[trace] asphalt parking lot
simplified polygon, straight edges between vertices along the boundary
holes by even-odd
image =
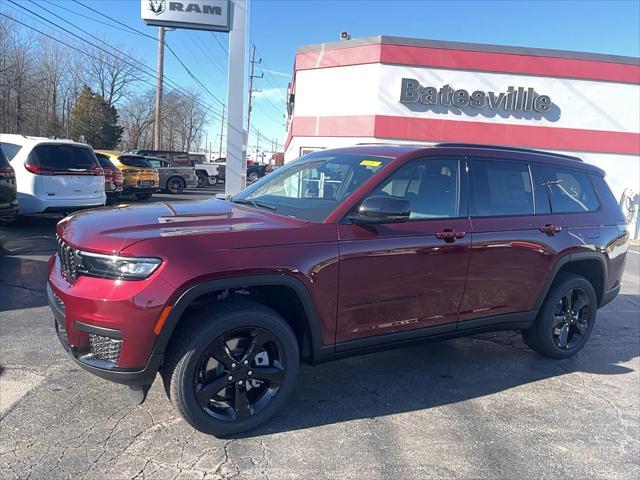
[[[10,226],[0,226],[0,478],[109,478],[244,479],[325,478],[402,479],[421,478],[640,478],[640,248],[631,247],[620,295],[600,312],[594,333],[586,348],[572,359],[554,362],[529,351],[516,332],[488,334],[358,357],[301,369],[298,385],[286,407],[266,426],[238,438],[222,440],[199,433],[182,421],[167,399],[160,382],[156,380],[144,405],[131,406],[123,387],[99,379],[77,368],[63,351],[54,332],[44,290],[46,259],[54,252],[54,227],[59,216],[25,218]],[[222,188],[188,191],[179,196],[157,195],[152,201],[199,199],[218,193]]]

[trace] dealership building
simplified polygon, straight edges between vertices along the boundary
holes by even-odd
[[[411,143],[466,142],[534,148],[573,154],[606,170],[608,181],[618,199],[626,188],[640,193],[640,58],[589,53],[378,36],[302,47],[297,50],[293,77],[289,90],[289,114],[285,147],[285,162],[311,151],[360,143]]]

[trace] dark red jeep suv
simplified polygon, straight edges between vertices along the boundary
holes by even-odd
[[[223,436],[250,429],[269,419],[291,394],[301,360],[313,363],[428,339],[441,339],[493,330],[520,329],[528,346],[547,357],[566,358],[583,349],[594,327],[597,309],[611,301],[619,291],[629,239],[622,214],[599,169],[573,157],[530,150],[466,144],[440,144],[432,147],[367,145],[315,152],[288,164],[251,185],[230,201],[215,200],[124,206],[74,214],[57,224],[58,253],[49,261],[48,295],[60,341],[79,365],[98,376],[130,386],[133,398],[141,403],[159,371],[170,400],[189,423],[201,431]]]

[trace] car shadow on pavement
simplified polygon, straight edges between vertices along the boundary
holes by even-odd
[[[0,226],[0,312],[12,310],[25,309],[46,306],[47,302],[46,294],[47,260],[56,250],[55,235],[55,225],[63,217],[56,215],[54,216],[28,216],[20,217],[12,223]]]
[[[525,345],[519,332],[514,331],[490,333],[436,343],[426,343],[411,347],[346,359],[317,366],[302,365],[297,387],[286,406],[266,425],[240,436],[246,438],[362,419],[369,419],[452,404],[487,396],[536,382],[573,373],[582,373],[602,375],[619,375],[633,371],[621,364],[639,356],[637,322],[621,329],[611,329],[609,317],[605,324],[601,314],[593,334],[585,349],[574,357],[566,360],[554,360],[540,356]],[[579,390],[584,381],[577,378],[575,389]]]

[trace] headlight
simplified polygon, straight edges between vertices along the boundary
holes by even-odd
[[[150,276],[158,267],[163,261],[157,258],[144,258],[113,256],[80,251],[77,255],[78,272],[85,275],[104,278],[130,280],[141,280]]]

